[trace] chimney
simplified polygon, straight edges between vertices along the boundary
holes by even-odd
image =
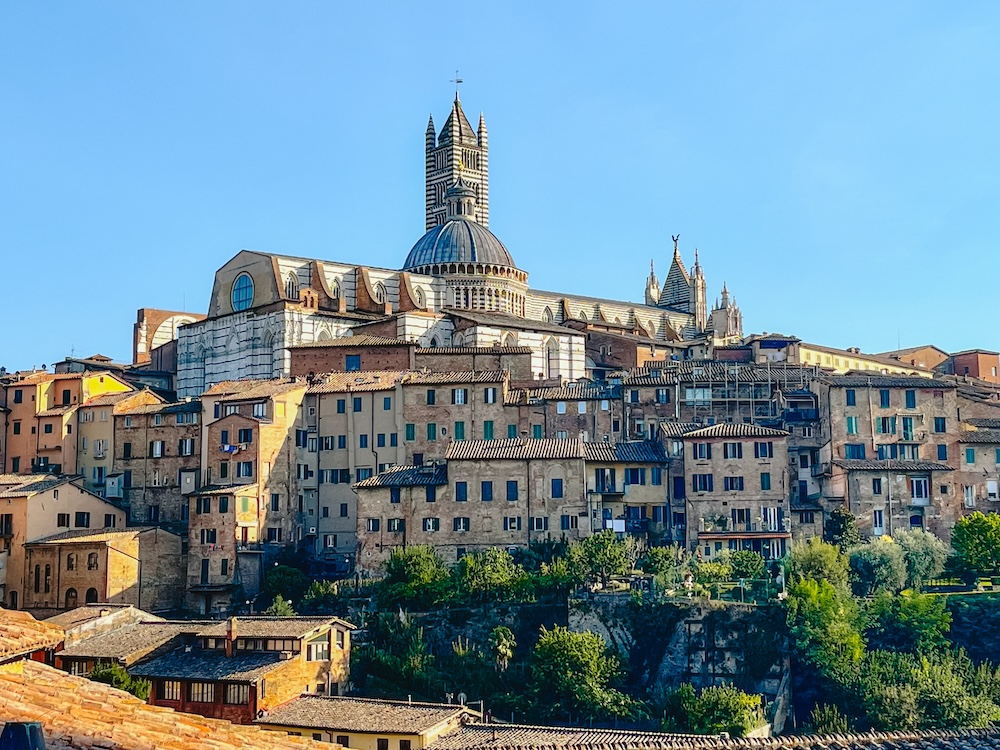
[[[226,639],[225,652],[227,657],[233,657],[234,643],[237,636],[237,621],[236,617],[231,617],[227,620],[226,631]]]

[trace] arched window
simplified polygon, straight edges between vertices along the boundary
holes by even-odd
[[[380,304],[384,304],[386,300],[386,288],[382,282],[377,282],[374,288],[374,293],[375,301]]]
[[[286,298],[297,301],[299,298],[299,284],[297,276],[294,272],[289,272],[286,281],[285,290]]]
[[[436,348],[440,345],[436,336],[431,338],[430,344],[430,348]]]
[[[545,307],[543,311],[543,321],[547,323],[554,322],[554,315],[549,307]]]
[[[76,569],[76,553],[69,553],[67,556],[66,564],[66,568],[69,572]]]
[[[559,370],[559,346],[555,339],[549,339],[546,344],[545,379],[555,378]]]
[[[75,588],[70,588],[66,591],[65,600],[65,606],[68,610],[76,607],[78,603],[78,596],[77,592]]]
[[[417,307],[423,308],[425,305],[425,298],[424,291],[419,287],[415,289],[415,303]]]
[[[254,285],[252,277],[248,274],[244,272],[239,275],[234,282],[231,292],[231,299],[233,310],[237,312],[246,310],[252,306],[254,294]]]
[[[87,563],[87,570],[96,570],[98,567],[98,555],[95,551],[88,554]]]
[[[36,594],[40,592],[40,586],[41,570],[39,565],[34,565],[34,576],[33,589]]]
[[[85,602],[88,604],[96,603],[98,600],[98,593],[97,589],[92,587],[87,590],[85,597]]]
[[[47,564],[45,565],[44,588],[44,593],[50,593],[51,589],[51,565]]]
[[[339,282],[335,279],[330,286],[330,293],[333,299],[338,299],[341,295],[341,291]]]

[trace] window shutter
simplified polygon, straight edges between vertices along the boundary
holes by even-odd
[[[706,447],[706,458],[710,460],[711,460],[712,456],[712,444],[707,442]]]

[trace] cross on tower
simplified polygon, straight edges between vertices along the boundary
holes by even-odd
[[[456,78],[449,81],[455,84],[456,92],[456,100],[460,99],[459,98],[459,86],[464,82],[462,78],[459,77],[459,72],[456,68],[455,77]]]

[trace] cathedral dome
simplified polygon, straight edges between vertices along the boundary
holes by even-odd
[[[485,227],[470,219],[451,217],[443,223],[433,228],[417,241],[409,253],[403,266],[404,271],[435,264],[468,263],[479,263],[516,268],[513,258],[500,240]]]

